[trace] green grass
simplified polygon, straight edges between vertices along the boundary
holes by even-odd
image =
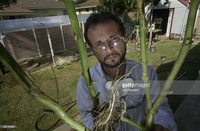
[[[20,84],[19,85],[16,79],[9,73],[3,77],[2,76],[0,80],[4,82],[0,84],[0,105],[1,103],[0,110],[0,125],[16,125],[16,131],[35,131],[35,123],[42,114],[46,113],[42,110],[47,109],[37,101],[30,97]],[[37,85],[49,96],[56,101],[58,101],[60,105],[65,105],[70,102],[75,100],[76,94],[76,85],[78,80],[81,75],[81,68],[80,61],[55,67],[54,68],[42,71],[31,76],[34,80]],[[48,128],[55,123],[59,119],[54,115],[50,114],[43,117],[39,123],[39,128],[44,129]],[[77,106],[74,106],[69,112],[72,117],[78,114]],[[89,62],[91,67],[98,63],[94,56],[90,56]],[[71,106],[67,106],[62,107],[66,110]],[[62,122],[59,122],[56,127],[62,124]],[[57,90],[56,82],[59,85]],[[56,77],[54,77],[54,72],[55,74]],[[12,130],[11,128],[7,130]]]
[[[180,50],[181,44],[181,43],[175,40],[164,40],[160,41],[153,44],[156,46],[156,52],[150,52],[150,49],[147,49],[147,55],[148,65],[158,65],[166,63],[176,60],[177,54],[178,56],[178,51]],[[136,52],[128,52],[127,54],[127,58],[132,59],[139,61],[139,58],[141,58],[141,56],[137,54],[137,50]],[[166,58],[164,62],[161,60],[161,56],[166,56]]]
[[[7,130],[24,131],[35,131],[35,123],[38,119],[44,112],[43,109],[47,109],[42,105],[36,101],[27,94],[21,85],[20,86],[14,77],[9,73],[1,77],[0,82],[1,80],[0,89],[0,125],[15,125],[18,127],[15,129],[9,129]],[[41,89],[43,91],[56,101],[58,101],[60,105],[64,105],[70,102],[75,100],[76,89],[76,85],[82,71],[81,70],[80,61],[60,66],[54,67],[53,70],[49,69],[32,75],[32,76],[37,84]],[[152,53],[148,50],[147,54],[148,58],[148,64],[153,66],[158,72],[159,79],[165,80],[167,77],[171,67],[178,54],[179,48],[180,50],[181,43],[175,40],[166,40],[155,42],[156,52]],[[193,45],[190,53],[181,69],[179,73],[180,74],[185,71],[188,71],[181,79],[195,80],[198,75],[197,71],[199,70],[198,63],[200,60],[199,54],[200,46],[198,45]],[[39,126],[45,129],[51,126],[55,122],[57,121],[57,117],[51,114],[44,117],[39,124]],[[184,96],[169,96],[169,102],[174,112],[182,100],[183,100]],[[95,56],[89,56],[89,66],[92,67],[98,63]],[[137,52],[128,52],[126,58],[138,60]],[[69,112],[71,116],[77,115],[77,107],[75,107]],[[160,57],[163,55],[166,56],[166,60],[162,61]],[[62,107],[67,110],[69,106]],[[59,122],[57,126],[61,125],[63,122]],[[58,91],[57,89],[56,82],[58,85]],[[165,69],[169,69],[165,71],[161,71]],[[54,76],[53,71],[54,71],[56,78]]]

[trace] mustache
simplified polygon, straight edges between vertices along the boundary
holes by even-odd
[[[119,55],[120,57],[120,54],[118,53],[113,53],[109,54],[104,57],[104,61],[109,57],[115,55]]]

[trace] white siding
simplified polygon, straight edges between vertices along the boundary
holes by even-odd
[[[170,34],[170,32],[172,19],[173,15],[172,17],[174,9],[170,9],[168,19],[167,29],[166,34],[167,38]]]
[[[47,9],[45,10],[32,10],[36,13],[31,17],[39,17],[52,16],[65,15],[67,15],[63,12],[65,12],[65,10],[59,9],[48,9],[50,10]]]
[[[65,15],[64,12],[64,10],[60,10],[58,9],[56,10],[52,10],[53,12],[53,14],[60,15]]]
[[[177,0],[170,0],[171,2],[169,8],[174,9],[173,16],[169,16],[167,28],[166,36],[168,36],[171,34],[169,33],[174,33],[176,35],[183,37],[183,36],[185,29],[186,24],[188,15],[188,11],[189,11],[186,6],[181,3]]]
[[[97,12],[97,8],[90,8],[84,9],[86,8],[82,9],[76,9],[76,13],[77,15],[80,14],[89,14],[96,13]]]
[[[173,20],[171,33],[179,34],[179,35],[183,33],[185,30],[186,23],[188,15],[188,9],[186,8],[175,8]]]

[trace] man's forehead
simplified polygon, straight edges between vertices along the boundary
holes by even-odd
[[[88,35],[88,39],[89,39],[92,44],[93,42],[93,44],[98,42],[101,41],[105,41],[110,38],[114,36],[119,34],[119,26],[114,20],[111,20],[103,22],[90,26],[90,28],[89,28],[87,33]]]
[[[107,20],[103,22],[100,23],[110,24],[114,24],[113,23],[117,24],[118,23],[114,20],[110,19],[111,20]]]
[[[90,26],[89,28],[91,28],[93,30],[97,29],[99,25],[100,26],[109,25],[114,25],[118,26],[117,22],[113,20],[108,20],[106,21],[100,22],[96,24]]]

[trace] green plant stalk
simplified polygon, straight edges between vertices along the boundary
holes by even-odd
[[[143,0],[137,0],[137,6],[140,16],[139,14],[140,31],[140,42],[141,54],[142,62],[141,60],[142,66],[142,78],[145,86],[146,94],[146,98],[148,109],[148,111],[152,108],[152,104],[150,96],[150,87],[148,83],[148,73],[147,64],[146,45],[146,26],[143,7]],[[135,123],[129,119],[122,117],[119,119],[137,128],[142,131],[147,131],[152,128],[153,124],[153,120],[145,125],[147,127],[144,127]],[[150,112],[148,112],[147,113],[147,117],[151,115],[149,115]]]
[[[94,85],[90,75],[88,61],[86,46],[84,42],[82,34],[80,30],[79,23],[78,25],[78,20],[76,15],[74,5],[72,0],[63,0],[63,2],[64,2],[70,19],[73,31],[75,36],[76,42],[80,56],[82,69],[84,78],[86,82],[87,86],[91,96],[94,108],[98,106],[99,105],[99,101],[97,95],[95,91]]]
[[[190,8],[187,22],[185,36],[183,41],[182,46],[179,52],[179,54],[176,61],[166,82],[161,92],[157,98],[153,105],[153,107],[150,112],[151,112],[150,114],[149,121],[153,120],[153,115],[154,117],[160,105],[166,96],[167,94],[167,90],[171,87],[172,83],[172,82],[175,78],[183,63],[190,49],[192,42],[193,31],[196,17],[197,10],[200,3],[200,0],[191,0]]]
[[[127,118],[121,117],[120,120],[129,124],[137,128],[141,131],[150,131],[148,129],[140,125],[139,125],[131,120]]]
[[[147,60],[147,53],[146,49],[147,51],[146,42],[146,25],[143,9],[143,0],[137,0],[137,4],[140,15],[139,17],[140,31],[140,41],[141,51],[141,55],[142,61],[141,59],[142,67],[142,78],[144,82],[146,92],[146,96],[148,109],[152,108],[152,104],[150,96],[150,86],[146,86],[149,85],[148,82],[148,77]]]
[[[0,60],[6,67],[15,77],[29,94],[35,99],[39,101],[42,104],[46,106],[55,112],[56,115],[67,124],[73,128],[78,130],[81,131],[85,131],[85,130],[89,131],[89,130],[78,122],[76,121],[65,112],[60,105],[53,100],[43,92],[40,89],[26,74],[19,65],[7,51],[0,42]]]

